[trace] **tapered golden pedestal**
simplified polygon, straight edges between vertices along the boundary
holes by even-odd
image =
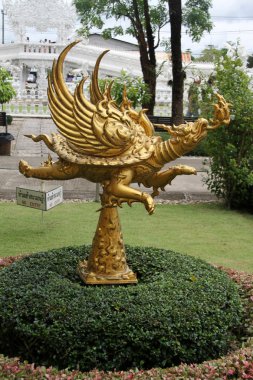
[[[128,266],[126,260],[125,248],[124,246],[119,218],[118,210],[116,206],[114,207],[105,207],[101,209],[96,232],[93,240],[92,249],[88,259],[88,261],[83,261],[78,264],[78,272],[82,280],[87,284],[133,284],[138,282],[136,276]]]

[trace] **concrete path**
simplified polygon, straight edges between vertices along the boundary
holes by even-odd
[[[16,138],[12,143],[12,149],[11,156],[0,156],[0,198],[5,199],[15,199],[16,195],[16,187],[20,187],[32,189],[39,189],[41,185],[41,181],[36,179],[29,179],[20,174],[18,170],[18,164],[21,159],[28,161],[28,163],[34,166],[39,166],[42,162],[46,160],[49,150],[43,142],[35,143],[30,139],[24,136],[32,134],[37,135],[42,134],[49,134],[57,131],[51,119],[27,118],[14,119],[12,126],[9,126],[9,132]],[[192,166],[196,168],[198,172],[197,176],[179,176],[174,179],[171,186],[166,186],[166,192],[161,192],[158,198],[166,200],[214,200],[215,198],[207,189],[203,182],[203,178],[206,169],[203,164],[203,158],[190,157],[178,159],[169,165],[184,164]],[[90,182],[84,179],[75,179],[67,181],[45,181],[46,188],[52,185],[56,186],[63,185],[64,199],[95,199],[96,195],[96,184]],[[143,188],[145,191],[149,192],[152,190]]]

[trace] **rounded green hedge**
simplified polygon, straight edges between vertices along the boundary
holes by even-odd
[[[166,367],[185,362],[197,362],[218,357],[227,352],[230,344],[235,337],[236,328],[240,325],[242,317],[242,308],[236,286],[225,273],[198,259],[166,250],[150,248],[127,248],[128,263],[137,274],[139,281],[138,285],[118,286],[85,286],[76,273],[77,262],[88,255],[90,247],[64,248],[31,255],[0,271],[0,352],[12,356],[17,356],[30,361],[48,366],[53,365],[62,368],[79,368],[82,372],[96,368],[105,370],[137,368]]]

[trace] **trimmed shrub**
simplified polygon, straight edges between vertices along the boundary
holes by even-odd
[[[163,369],[159,368],[153,368],[149,370],[138,370],[137,368],[127,371],[117,371],[109,372],[94,370],[89,372],[71,371],[67,369],[60,371],[53,367],[48,368],[22,362],[17,358],[11,358],[5,357],[0,354],[0,378],[4,380],[60,380],[64,379],[69,380],[156,380],[193,380],[244,379],[253,379],[253,347],[248,347],[232,353],[227,356],[217,360],[209,361],[198,364],[182,364],[177,367]]]
[[[88,255],[90,247],[65,248],[29,256],[0,271],[0,352],[12,356],[17,356],[38,364],[53,365],[63,368],[79,368],[84,371],[94,368],[106,370],[117,369],[163,367],[174,365],[184,362],[197,362],[221,356],[226,353],[235,337],[235,329],[242,321],[242,308],[237,288],[226,274],[204,262],[195,258],[160,249],[127,247],[128,262],[138,276],[139,282],[137,286],[87,286],[83,284],[76,273],[77,262]]]
[[[229,51],[224,50],[215,64],[214,77],[211,85],[209,81],[203,85],[202,90],[203,99],[202,108],[202,114],[206,117],[211,104],[215,102],[213,93],[217,91],[223,95],[227,102],[232,103],[230,104],[232,119],[229,127],[221,127],[209,134],[206,140],[206,149],[210,158],[211,156],[210,167],[205,182],[211,192],[224,201],[228,208],[233,209],[244,210],[253,213],[253,101],[252,80],[246,71],[242,60],[240,56],[241,52],[241,47],[237,44],[231,44]]]
[[[12,124],[13,119],[14,118],[10,115],[5,116],[7,117],[7,124],[10,125]]]

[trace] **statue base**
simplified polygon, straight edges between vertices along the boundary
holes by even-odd
[[[84,261],[79,263],[78,268],[78,273],[80,277],[85,283],[85,284],[94,285],[104,285],[108,284],[108,285],[112,284],[116,285],[125,284],[135,284],[138,282],[136,276],[130,269],[128,273],[118,274],[114,276],[110,275],[98,275],[94,273],[89,272],[88,269],[88,261]]]
[[[117,207],[113,206],[114,207],[103,207],[101,210],[99,219],[95,235],[93,239],[92,249],[88,259],[79,263],[77,270],[79,275],[83,281],[87,284],[95,285],[98,284],[104,285],[109,284],[137,284],[137,277],[128,266],[126,261],[126,257]]]

